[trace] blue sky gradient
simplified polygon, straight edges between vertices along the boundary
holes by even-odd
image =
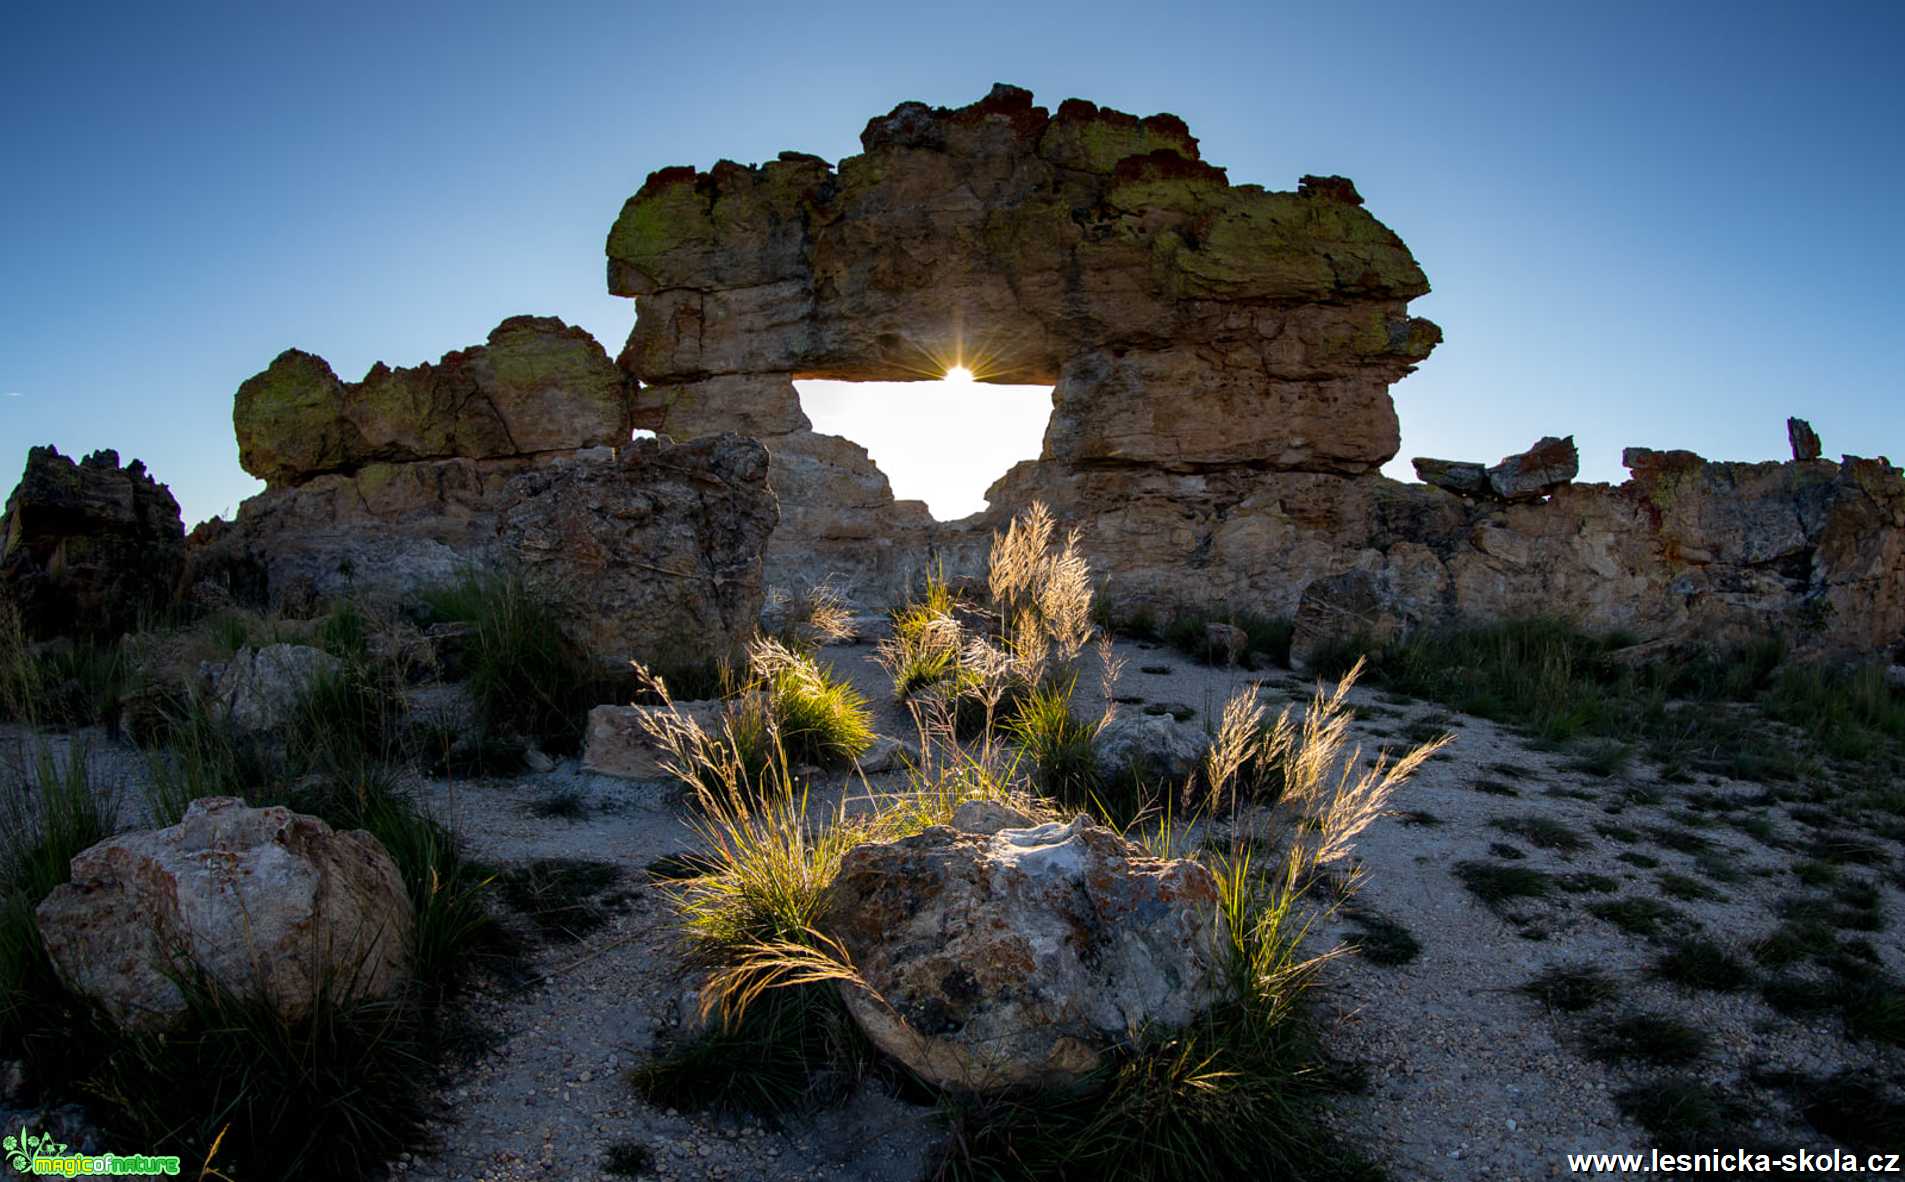
[[[238,469],[229,413],[235,387],[291,344],[320,353],[352,379],[378,359],[409,365],[480,340],[508,314],[554,314],[587,327],[616,353],[632,321],[632,305],[604,292],[602,242],[622,202],[653,168],[808,151],[834,159],[856,151],[863,122],[908,98],[957,106],[1004,80],[1030,87],[1047,107],[1073,95],[1137,113],[1177,112],[1234,180],[1289,189],[1302,173],[1344,173],[1414,250],[1436,290],[1413,307],[1443,325],[1447,342],[1396,390],[1407,456],[1495,459],[1548,433],[1577,435],[1586,479],[1619,479],[1621,446],[1688,447],[1718,459],[1783,457],[1785,415],[1810,417],[1828,449],[1905,458],[1905,419],[1894,354],[1905,335],[1905,148],[1905,4],[1038,4],[955,5],[485,4],[16,5],[0,55],[0,489],[33,442],[141,456],[181,499],[188,523],[232,509],[259,486]]]

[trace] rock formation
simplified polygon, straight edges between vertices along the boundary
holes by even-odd
[[[0,591],[14,598],[30,635],[43,636],[80,632],[111,636],[137,623],[143,614],[165,607],[172,599],[185,562],[184,534],[178,505],[167,487],[155,482],[138,459],[122,468],[116,451],[96,451],[77,463],[48,446],[30,448],[23,477],[8,499],[0,527]]]
[[[241,599],[283,604],[349,592],[401,597],[471,570],[514,570],[556,606],[570,639],[605,665],[672,659],[684,648],[715,656],[733,649],[751,632],[763,595],[760,554],[777,520],[766,482],[767,454],[758,443],[727,434],[676,446],[630,441],[628,397],[621,374],[593,338],[552,318],[515,317],[491,332],[488,345],[450,353],[437,364],[394,370],[379,364],[359,383],[341,383],[322,359],[293,349],[241,387],[233,410],[244,465],[268,481],[266,491],[244,502],[235,522],[209,522],[192,536],[192,583]]]
[[[255,809],[232,797],[193,801],[181,823],[165,829],[120,834],[74,857],[71,883],[57,887],[37,908],[38,926],[56,972],[69,989],[96,1002],[121,1026],[135,1031],[161,1031],[187,1011],[175,977],[197,965],[213,983],[244,996],[260,990],[289,1021],[308,1013],[321,986],[339,998],[388,996],[408,982],[414,919],[410,898],[387,851],[366,831],[336,832],[321,820],[279,807]]]
[[[842,566],[863,577],[846,589],[863,598],[890,598],[917,564],[868,560],[858,536],[865,521],[903,549],[928,525],[922,513],[890,503],[876,469],[809,430],[791,383],[795,377],[903,380],[937,376],[963,362],[982,380],[1056,384],[1045,460],[1069,468],[1197,473],[1212,467],[1367,474],[1395,454],[1399,429],[1386,387],[1429,353],[1440,331],[1405,308],[1428,284],[1401,241],[1363,210],[1353,187],[1338,178],[1309,178],[1296,194],[1230,185],[1175,116],[1140,119],[1073,100],[1051,115],[1025,91],[1000,85],[983,102],[954,111],[905,103],[863,131],[864,153],[833,165],[792,153],[763,166],[659,170],[625,206],[608,240],[610,290],[638,298],[640,316],[619,363],[643,383],[636,421],[679,438],[712,429],[760,430],[777,459],[774,480],[786,523],[769,552],[770,580],[797,582]],[[840,506],[839,485],[865,494]]]
[[[1788,437],[1792,452],[1792,458],[1797,461],[1818,460],[1821,456],[1821,442],[1816,432],[1806,420],[1794,417],[1787,420]]]
[[[1905,482],[1886,460],[1763,465],[1644,461],[1626,485],[1576,485],[1572,439],[1550,439],[1496,467],[1440,471],[1477,502],[1375,474],[1399,446],[1389,387],[1428,355],[1442,333],[1406,308],[1429,284],[1404,244],[1369,213],[1349,180],[1306,176],[1292,193],[1232,184],[1173,115],[1138,118],[1072,99],[1050,113],[1019,88],[1005,86],[958,110],[905,103],[865,127],[862,153],[835,164],[792,153],[764,165],[661,169],[626,203],[607,241],[609,290],[636,298],[637,320],[619,364],[639,382],[636,422],[679,438],[723,429],[757,432],[769,448],[783,516],[768,553],[769,582],[802,585],[831,572],[862,605],[891,602],[928,561],[959,577],[982,570],[988,532],[1037,499],[1077,527],[1112,611],[1163,616],[1182,606],[1293,615],[1309,595],[1307,650],[1329,620],[1401,627],[1434,620],[1556,613],[1592,629],[1737,637],[1780,626],[1800,648],[1867,652],[1905,638]],[[1054,383],[1054,409],[1039,460],[1019,464],[991,487],[986,515],[940,525],[886,495],[884,479],[846,443],[810,431],[792,380],[935,378],[957,362],[983,380]]]
[[[1159,861],[1088,818],[1026,828],[1006,810],[966,807],[954,824],[890,843],[862,845],[845,855],[822,928],[841,942],[876,997],[853,985],[841,988],[853,1016],[874,1042],[931,1083],[964,1090],[1072,1080],[1099,1064],[1102,1052],[1139,1029],[1180,1027],[1226,995],[1216,881],[1194,861]]]

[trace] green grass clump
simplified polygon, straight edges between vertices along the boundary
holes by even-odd
[[[1593,965],[1551,966],[1522,986],[1521,991],[1529,994],[1550,1008],[1570,1012],[1580,1012],[1612,1000],[1618,995],[1618,986],[1605,970]]]
[[[596,679],[585,658],[565,638],[554,609],[531,592],[520,576],[470,574],[451,584],[427,590],[421,597],[438,621],[472,623],[476,629],[469,653],[468,685],[487,731],[497,734],[515,734],[536,739],[554,751],[572,751],[579,742]]]
[[[892,612],[891,632],[880,647],[892,677],[895,697],[904,702],[921,690],[953,680],[959,671],[964,636],[955,614],[957,601],[945,579],[937,574],[928,574],[921,596]]]
[[[1214,623],[1227,624],[1242,629],[1248,638],[1247,650],[1241,659],[1249,663],[1254,657],[1286,669],[1290,667],[1290,647],[1295,622],[1287,618],[1266,616],[1250,611],[1208,611],[1180,608],[1162,630],[1161,639],[1188,657],[1209,665],[1222,665],[1227,662],[1228,652],[1213,649],[1208,640],[1207,626]]]
[[[1656,878],[1663,895],[1685,902],[1718,900],[1723,897],[1720,893],[1697,879],[1669,871],[1663,871]]]
[[[1614,1097],[1620,1111],[1648,1131],[1662,1148],[1678,1152],[1709,1150],[1715,1145],[1740,1143],[1738,1114],[1735,1106],[1717,1089],[1689,1078],[1669,1077],[1625,1089]]]
[[[1684,924],[1687,918],[1678,910],[1657,900],[1637,897],[1590,904],[1587,908],[1591,914],[1613,924],[1628,934],[1651,938],[1662,934],[1667,928]]]
[[[1458,880],[1482,901],[1492,905],[1522,898],[1543,898],[1549,894],[1554,885],[1552,877],[1541,871],[1530,868],[1472,861],[1457,863],[1453,871]]]
[[[749,648],[750,667],[769,701],[780,742],[791,759],[823,766],[839,766],[852,762],[873,744],[872,716],[865,698],[844,679],[821,667],[814,657],[790,650],[772,640],[758,639]]]
[[[1094,744],[1099,728],[1076,717],[1071,708],[1075,677],[1062,683],[1052,682],[1037,687],[1019,702],[1006,726],[1007,733],[1020,747],[1030,761],[1039,791],[1075,807],[1087,807],[1101,780]]]
[[[1659,1014],[1637,1013],[1623,1016],[1604,1028],[1590,1033],[1590,1046],[1597,1057],[1610,1061],[1640,1061],[1667,1066],[1684,1065],[1702,1057],[1709,1051],[1710,1041],[1701,1031],[1674,1018]]]
[[[1535,815],[1527,815],[1516,818],[1498,818],[1490,822],[1491,826],[1503,832],[1520,837],[1538,848],[1568,853],[1580,852],[1588,846],[1587,838],[1572,827],[1552,819]]]
[[[607,893],[620,881],[621,871],[612,864],[581,859],[540,859],[496,875],[496,890],[503,901],[530,920],[545,940],[563,943],[577,943],[609,922],[611,908],[620,898]]]
[[[1710,939],[1695,937],[1681,940],[1655,961],[1653,972],[1661,978],[1690,989],[1723,992],[1735,992],[1751,986],[1754,974],[1746,965],[1726,949]]]

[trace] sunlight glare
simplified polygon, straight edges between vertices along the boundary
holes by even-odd
[[[970,383],[974,381],[974,374],[966,365],[954,365],[947,370],[944,376],[944,381],[951,383]]]

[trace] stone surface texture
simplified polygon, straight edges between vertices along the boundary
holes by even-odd
[[[1885,459],[1742,465],[1653,452],[1621,486],[1572,483],[1579,463],[1571,438],[1552,438],[1496,466],[1431,461],[1423,477],[1467,495],[1384,479],[1376,471],[1399,446],[1390,387],[1430,354],[1442,332],[1407,309],[1429,284],[1408,250],[1343,178],[1304,177],[1290,193],[1231,183],[1174,115],[1135,117],[1072,99],[1051,112],[1018,87],[1003,86],[957,110],[906,102],[864,128],[861,153],[834,163],[791,152],[763,165],[660,169],[626,203],[607,240],[609,290],[636,299],[637,321],[618,363],[640,383],[635,422],[680,439],[723,429],[755,433],[768,445],[783,522],[768,544],[768,582],[796,587],[829,577],[861,605],[893,603],[934,563],[956,578],[982,571],[989,533],[1036,498],[1077,528],[1113,613],[1236,608],[1294,616],[1312,584],[1357,573],[1389,599],[1391,625],[1548,612],[1588,628],[1726,639],[1780,627],[1798,650],[1869,652],[1905,637],[1905,478]],[[1017,465],[990,488],[987,513],[937,524],[917,504],[893,501],[885,479],[856,446],[812,431],[791,382],[798,378],[893,380],[936,377],[960,361],[986,381],[1054,384],[1053,411],[1040,458]],[[1323,610],[1333,593],[1319,586],[1312,622],[1370,615]]]
[[[967,1090],[1072,1080],[1100,1063],[1103,1052],[1143,1027],[1178,1028],[1226,995],[1216,885],[1208,870],[1192,861],[1158,861],[1087,817],[1029,828],[1003,827],[1022,819],[1005,808],[986,813],[969,809],[959,815],[967,831],[941,826],[892,843],[862,845],[846,854],[822,928],[841,941],[872,991],[842,986],[849,1009],[873,1042],[931,1082]]]
[[[0,593],[13,597],[29,635],[40,637],[80,633],[110,636],[136,624],[142,615],[170,604],[185,566],[185,543],[179,508],[169,489],[152,478],[138,459],[121,468],[117,452],[102,449],[76,462],[49,446],[30,448],[22,479],[11,493],[0,521]]]
[[[643,721],[662,711],[665,707],[603,705],[592,708],[588,715],[581,766],[585,772],[633,780],[667,779],[670,774],[663,765],[670,757],[652,738]],[[719,700],[675,702],[673,707],[684,719],[692,721],[712,736],[721,734],[726,704]]]
[[[66,987],[99,1003],[121,1027],[136,1031],[162,1031],[185,1012],[185,1001],[172,977],[187,964],[196,964],[212,982],[244,996],[259,990],[290,1021],[309,1013],[320,983],[340,997],[387,997],[408,982],[414,918],[408,893],[387,851],[365,831],[336,832],[319,819],[276,807],[255,809],[232,797],[193,801],[181,823],[166,829],[122,833],[74,857],[71,883],[56,888],[37,908],[38,925],[54,967]]]
[[[304,697],[320,679],[341,673],[343,662],[318,648],[279,642],[258,647],[246,646],[237,651],[215,679],[214,698],[222,717],[241,735],[268,735],[278,733],[291,724]]]

